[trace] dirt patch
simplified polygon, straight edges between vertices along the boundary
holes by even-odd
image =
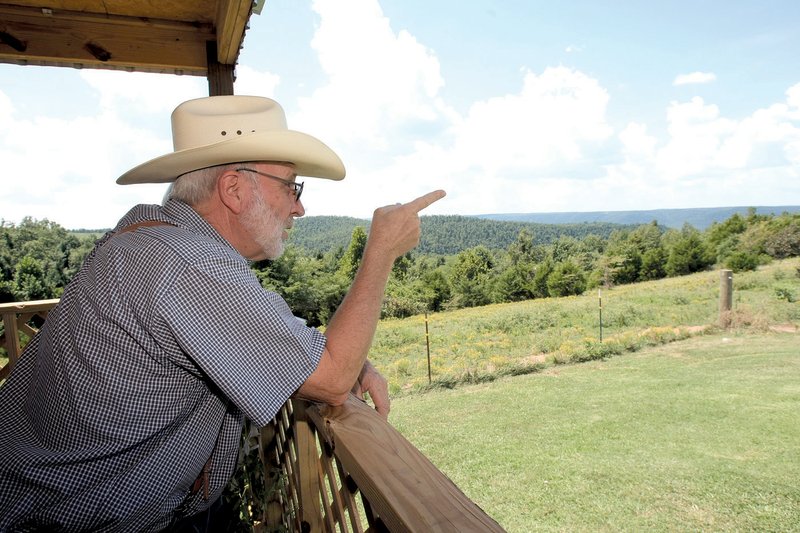
[[[537,364],[546,363],[547,358],[545,354],[541,353],[540,354],[536,354],[528,356],[523,358],[523,362],[527,364]]]
[[[771,331],[781,333],[798,333],[798,327],[792,324],[778,324],[776,325],[772,325],[767,328]]]
[[[703,332],[708,329],[709,329],[709,325],[697,325],[693,326],[688,326],[684,328],[683,329],[691,334],[699,333]],[[678,331],[680,331],[680,328],[678,328]]]

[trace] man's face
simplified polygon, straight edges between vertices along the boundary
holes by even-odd
[[[302,203],[296,199],[294,191],[288,184],[252,173],[256,177],[249,203],[241,217],[242,226],[263,253],[253,259],[276,259],[283,253],[285,241],[288,237],[288,231],[293,225],[294,218],[304,215]],[[295,180],[294,170],[290,165],[259,163],[250,163],[242,166],[277,177],[290,182]]]

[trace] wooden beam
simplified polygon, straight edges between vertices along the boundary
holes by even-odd
[[[36,65],[46,65],[116,69],[198,75],[207,75],[206,42],[215,39],[213,25],[155,19],[44,10],[0,5],[0,62]]]
[[[244,33],[250,16],[253,4],[253,0],[219,0],[216,21],[217,57],[218,63],[233,65],[237,62],[240,47],[244,37]]]
[[[217,60],[217,50],[215,41],[207,41],[207,59],[208,63],[207,68],[208,75],[209,93],[210,96],[226,95],[234,95],[234,65],[221,64]]]

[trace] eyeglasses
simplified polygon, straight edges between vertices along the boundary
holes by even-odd
[[[247,168],[237,168],[236,171],[245,171],[252,172],[257,174],[283,183],[292,188],[295,196],[295,201],[299,201],[301,195],[303,190],[304,182],[299,182],[299,183],[287,180],[270,174]]]

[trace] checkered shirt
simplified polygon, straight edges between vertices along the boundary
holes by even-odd
[[[237,461],[243,414],[259,425],[267,424],[286,400],[316,368],[325,344],[324,335],[297,320],[279,295],[263,290],[245,259],[188,205],[172,200],[164,206],[137,205],[97,245],[0,390],[0,531],[159,531],[178,517],[199,513],[220,495]],[[209,501],[190,489],[210,456],[211,462]],[[150,219],[169,223],[116,234],[120,228]]]

